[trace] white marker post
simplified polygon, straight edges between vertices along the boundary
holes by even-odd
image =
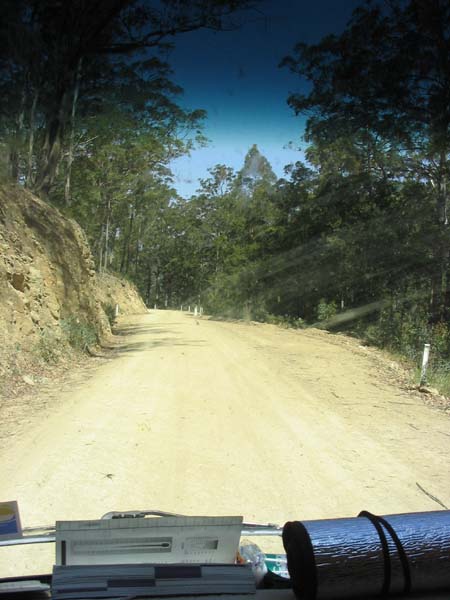
[[[115,308],[115,317],[117,318],[119,315],[119,305],[120,304],[116,303]]]
[[[197,304],[194,308],[194,316],[197,317],[198,313]]]
[[[424,346],[421,371],[420,385],[425,385],[426,383],[426,375],[429,358],[430,348],[430,344],[428,343],[427,342]]]

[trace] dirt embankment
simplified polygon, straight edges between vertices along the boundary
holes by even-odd
[[[111,305],[115,308],[118,304],[119,315],[127,315],[146,312],[146,307],[142,299],[133,284],[126,280],[116,277],[109,273],[103,273],[96,276],[96,290],[97,296],[103,306]]]
[[[34,374],[56,362],[70,351],[66,342],[70,335],[85,335],[87,339],[102,339],[110,334],[110,327],[104,308],[107,304],[118,303],[123,314],[141,312],[146,308],[131,284],[109,275],[98,277],[86,237],[77,223],[64,217],[59,211],[20,187],[2,186],[0,190],[0,382],[0,397],[17,388],[17,384],[33,385]],[[13,380],[15,384],[11,389],[7,384]]]

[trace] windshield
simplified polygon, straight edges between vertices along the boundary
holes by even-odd
[[[119,2],[7,0],[2,5],[0,76],[0,502],[17,501],[22,527],[53,526],[57,520],[97,519],[110,511],[157,509],[187,515],[243,516],[246,522],[267,523],[355,516],[364,508],[380,515],[449,508],[450,278],[448,195],[450,136],[449,74],[450,8],[444,1],[280,0],[130,0]],[[52,571],[54,544],[0,548],[0,577]],[[267,553],[284,553],[281,538],[263,538],[258,542]]]

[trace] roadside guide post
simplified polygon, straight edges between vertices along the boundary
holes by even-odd
[[[115,317],[118,317],[119,315],[119,305],[120,304],[116,303],[115,308]]]
[[[429,358],[430,348],[430,344],[428,343],[427,342],[424,346],[422,361],[420,384],[421,385],[425,385],[426,383],[426,375]]]

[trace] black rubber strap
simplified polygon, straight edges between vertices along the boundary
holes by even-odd
[[[384,571],[384,578],[382,588],[380,594],[383,598],[389,594],[391,582],[391,560],[389,548],[384,530],[385,528],[391,537],[397,549],[402,567],[404,582],[404,586],[403,593],[408,594],[411,590],[411,574],[409,562],[403,546],[397,534],[391,524],[384,518],[373,514],[367,511],[363,511],[357,516],[369,519],[376,529],[380,538],[383,553]]]
[[[404,593],[406,594],[411,591],[411,572],[408,558],[404,548],[397,534],[392,526],[386,519],[382,517],[378,517],[381,524],[386,528],[395,544],[396,545],[402,567],[404,580]]]
[[[379,536],[382,549],[384,569],[383,572],[383,581],[380,593],[380,597],[386,597],[389,593],[391,581],[391,564],[389,548],[385,533],[378,517],[367,511],[363,511],[359,513],[358,517],[365,517],[373,524]]]

